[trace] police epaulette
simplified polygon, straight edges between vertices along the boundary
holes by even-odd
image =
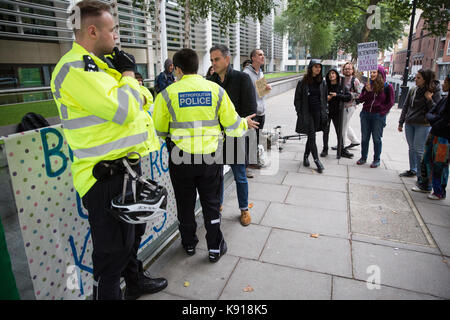
[[[90,72],[98,72],[99,70],[98,66],[97,66],[92,58],[88,55],[84,55],[83,58],[85,65],[85,66],[84,70]]]

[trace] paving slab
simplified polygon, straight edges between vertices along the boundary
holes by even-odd
[[[436,242],[437,245],[440,249],[444,255],[450,257],[450,228],[440,226],[432,225],[431,224],[427,226],[433,238]]]
[[[347,179],[340,177],[327,176],[319,174],[317,175],[306,175],[301,173],[289,172],[283,182],[284,185],[298,186],[299,187],[327,190],[339,192],[347,192]]]
[[[261,223],[263,225],[283,229],[308,233],[316,233],[340,237],[348,238],[348,225],[347,212],[327,209],[320,209],[290,205],[272,202],[269,207]]]
[[[450,228],[450,209],[446,206],[442,206],[430,201],[429,203],[420,202],[416,202],[415,205],[419,211],[425,223]]]
[[[297,172],[299,168],[300,164],[300,162],[296,160],[288,160],[280,159],[279,162],[279,170],[284,171],[288,171]]]
[[[387,155],[387,157],[390,161],[405,162],[405,154],[408,154],[408,149],[405,150],[405,152],[397,152],[399,151],[395,152],[390,151],[386,153]],[[405,170],[409,169],[409,162],[407,162],[408,164],[408,166],[403,169]]]
[[[405,188],[404,184],[397,183],[391,182],[371,180],[355,178],[349,178],[349,183],[355,185],[374,186],[403,191]]]
[[[270,201],[283,202],[287,195],[290,187],[283,185],[277,185],[264,183],[260,183],[251,181],[249,183],[249,199],[252,199]]]
[[[294,159],[298,152],[297,150],[293,151],[287,151],[283,150],[279,153],[280,155],[280,159],[285,160],[294,160]]]
[[[439,298],[433,296],[395,288],[380,285],[379,289],[376,288],[368,289],[367,282],[333,276],[333,288],[332,299],[335,300],[439,300]]]
[[[386,167],[386,169],[398,171],[396,172],[400,173],[406,170],[409,170],[409,161],[398,161],[384,160],[384,163]]]
[[[350,184],[349,190],[351,222],[351,228],[352,232],[361,234],[370,235],[385,239],[392,239],[412,243],[426,245],[430,245],[416,217],[405,196],[403,191],[373,186],[358,185]]]
[[[369,180],[398,183],[402,183],[397,171],[384,169],[380,168],[370,168],[370,161],[362,166],[349,166],[349,175],[350,179],[355,178]]]
[[[366,281],[370,275],[367,271],[367,267],[374,266],[379,267],[380,273],[380,284],[394,287],[432,295],[443,298],[450,298],[450,269],[441,256],[430,254],[388,247],[358,242],[352,242],[352,251],[354,275],[356,279]]]
[[[250,181],[255,182],[265,183],[276,184],[281,184],[285,178],[288,172],[283,170],[282,171],[280,167],[280,170],[276,171],[269,175],[265,174],[259,170],[253,170],[254,178],[247,179]]]
[[[329,274],[340,275],[346,277],[351,277],[351,268],[350,245],[348,240],[332,237],[322,235],[317,238],[313,238],[309,234],[290,231],[277,229],[273,229],[270,235],[260,260],[266,262],[293,267],[301,269]]]
[[[331,276],[323,274],[305,271],[258,261],[253,261],[245,259],[240,259],[220,298],[226,300],[308,300],[312,299],[319,300],[330,299],[331,293]],[[243,291],[248,286],[252,287],[254,291]]]
[[[312,166],[308,167],[304,167],[302,163],[298,171],[299,173],[306,174],[310,174],[324,176],[334,176],[338,177],[347,178],[348,177],[347,166],[345,165],[340,165],[336,163],[332,164],[327,164],[323,173],[319,174],[317,171],[314,163],[312,163]]]
[[[411,189],[413,185],[410,185],[407,189],[407,190],[414,202],[415,203],[419,202],[427,204],[433,204],[437,205],[444,206],[450,211],[450,197],[445,198],[447,199],[441,200],[431,200],[427,198],[428,194],[429,193],[424,193],[412,191]]]
[[[164,292],[170,294],[196,300],[197,299],[217,299],[222,291],[238,260],[238,257],[226,254],[216,263],[210,263],[208,259],[208,251],[197,248],[195,256],[188,256],[183,249],[179,246],[175,252],[173,250],[169,260],[157,275],[168,279],[168,285]],[[185,282],[189,282],[189,286],[184,286]]]
[[[347,211],[347,194],[342,192],[329,191],[323,190],[311,189],[295,187],[291,187],[291,189],[286,199],[285,203],[294,205],[298,205],[304,207],[308,207],[320,209],[326,209],[343,211]]]
[[[438,255],[441,255],[441,252],[435,243],[431,245],[423,245],[404,242],[398,240],[392,239],[385,239],[373,236],[374,235],[365,235],[356,233],[352,233],[351,236],[352,241],[364,242],[365,243],[381,245],[389,247],[396,249],[396,250],[400,248],[402,249],[427,253]]]
[[[258,259],[263,249],[269,235],[270,231],[269,227],[252,224],[245,227],[241,225],[238,221],[222,220],[221,229],[228,248],[227,254],[234,256],[244,257],[250,259]],[[206,231],[204,227],[199,229],[197,234],[199,239],[205,239]],[[197,247],[202,249],[207,250],[206,241],[200,241]]]

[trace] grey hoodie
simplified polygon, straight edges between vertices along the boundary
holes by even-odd
[[[425,90],[417,87],[413,87],[409,92],[402,111],[399,121],[399,125],[403,126],[404,123],[414,125],[418,125],[429,126],[429,123],[425,116],[427,112],[429,112],[433,106],[439,102],[441,98],[441,89],[439,81],[434,80],[436,91],[433,95],[431,101],[427,100],[424,96]]]
[[[256,87],[256,83],[255,85],[256,80],[260,79],[264,77],[263,71],[260,69],[259,73],[256,73],[256,72],[252,65],[248,65],[243,71],[245,73],[249,75],[252,82],[255,90],[257,106],[257,110],[256,114],[259,116],[265,114],[265,97],[260,98],[257,92]]]

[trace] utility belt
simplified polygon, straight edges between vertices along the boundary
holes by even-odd
[[[138,171],[140,167],[140,158],[135,159],[131,159],[126,156],[121,158],[113,160],[103,160],[97,163],[94,167],[92,172],[94,177],[99,181],[104,181],[114,176],[123,175],[128,172],[123,162],[123,159],[127,160],[130,166],[136,171]]]

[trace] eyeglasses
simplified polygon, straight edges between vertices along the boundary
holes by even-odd
[[[351,70],[353,68],[345,68],[342,70]]]

